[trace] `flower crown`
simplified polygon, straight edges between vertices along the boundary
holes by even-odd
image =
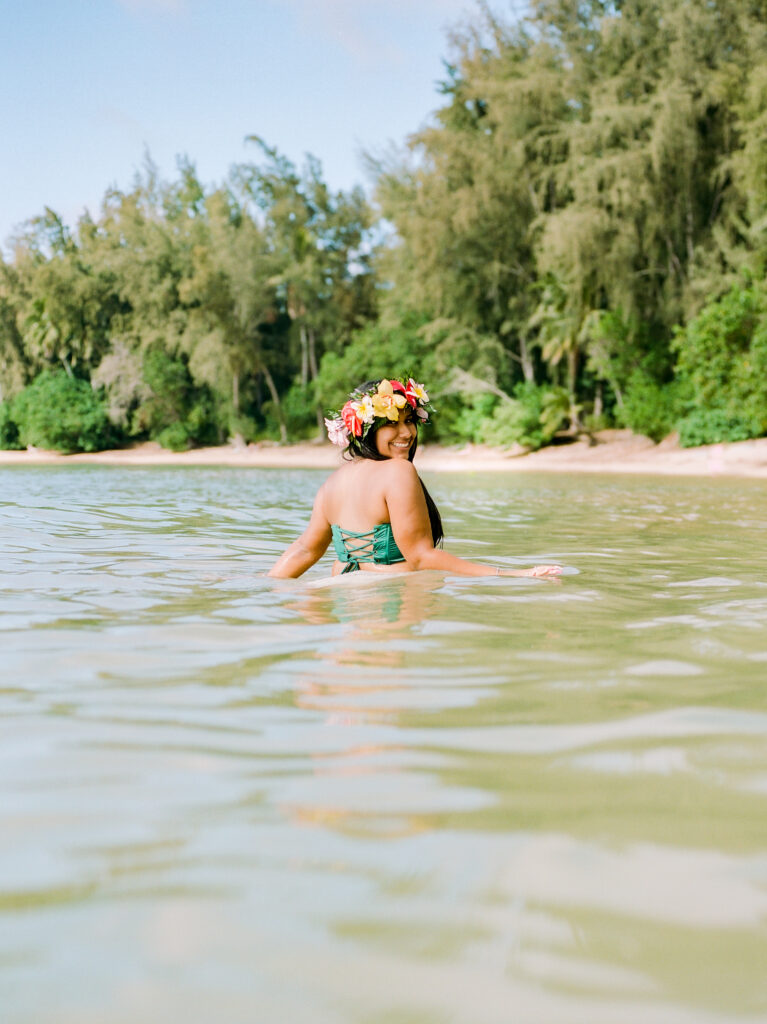
[[[410,377],[405,379],[384,379],[368,390],[355,389],[339,412],[331,413],[329,418],[324,418],[330,442],[341,447],[347,446],[352,438],[364,437],[372,426],[382,426],[385,421],[398,422],[400,410],[409,404],[421,422],[427,422],[432,408],[429,403],[429,396],[422,384],[417,383]]]

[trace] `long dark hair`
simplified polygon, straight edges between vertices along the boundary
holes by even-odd
[[[369,459],[373,461],[388,461],[389,457],[381,454],[377,449],[375,442],[375,436],[379,427],[373,426],[364,436],[358,437],[351,436],[344,457]],[[435,503],[419,475],[417,474],[421,485],[426,503],[434,546],[441,544],[444,534],[440,513]],[[378,386],[380,380],[373,380],[360,385],[357,390],[367,394]],[[408,460],[412,463],[416,452],[418,444],[418,429],[408,454]],[[415,417],[416,429],[419,421]]]

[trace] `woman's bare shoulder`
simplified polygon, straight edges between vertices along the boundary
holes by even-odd
[[[354,486],[354,471],[355,467],[353,463],[348,462],[338,468],[331,473],[319,488],[315,501],[316,504],[324,505],[337,499],[342,498],[349,488]]]
[[[315,499],[314,503],[315,507],[323,507],[329,496],[332,495],[337,485],[336,478],[341,469],[334,471],[321,485],[316,493]]]
[[[392,459],[380,464],[382,470],[381,479],[386,489],[393,488],[400,490],[414,487],[417,483],[419,478],[416,469],[410,461],[402,459]]]
[[[416,477],[417,473],[415,466],[408,460],[400,458],[394,458],[378,464],[386,468],[386,472],[394,477],[403,479]]]
[[[402,459],[387,459],[382,461],[370,460],[360,460],[348,463],[338,468],[326,479],[320,490],[330,494],[337,489],[351,483],[355,486],[375,486],[375,482],[402,481],[415,478],[417,474],[414,466],[409,461]]]
[[[318,493],[326,493],[331,492],[345,481],[349,475],[353,467],[352,462],[347,462],[336,469],[327,477],[321,486]]]

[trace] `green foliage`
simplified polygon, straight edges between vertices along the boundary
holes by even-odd
[[[693,411],[691,423],[686,429],[685,437],[725,432],[751,437],[767,434],[767,290],[762,286],[743,286],[735,285],[720,299],[706,305],[697,316],[675,334],[674,346],[678,354],[677,374],[689,389]]]
[[[541,403],[540,423],[544,438],[543,443],[547,443],[554,437],[555,433],[563,427],[571,411],[571,395],[563,388],[544,388]],[[525,393],[537,391],[533,385],[521,385],[515,392],[523,402]]]
[[[408,142],[408,155],[375,164],[382,221],[377,228],[362,191],[332,192],[311,156],[300,169],[255,136],[256,161],[239,164],[217,187],[205,188],[189,160],[180,161],[175,181],[163,182],[150,160],[128,191],[108,190],[97,221],[86,216],[72,229],[51,209],[29,222],[8,263],[0,259],[0,394],[7,402],[42,372],[58,366],[99,390],[116,430],[179,448],[221,440],[228,434],[301,438],[315,433],[319,411],[339,406],[354,384],[407,370],[428,386],[438,413],[427,436],[538,447],[587,409],[593,424],[608,416],[658,440],[680,422],[684,438],[767,433],[767,321],[764,284],[743,283],[744,272],[762,283],[767,259],[767,21],[763,2],[664,0],[615,4],[592,0],[536,0],[518,22],[506,24],[483,2],[469,24],[454,33],[441,107],[426,128]],[[83,436],[65,443],[96,444],[97,413]],[[12,444],[15,404],[0,430]]]
[[[410,373],[437,394],[445,378],[438,374],[435,357],[419,330],[422,320],[411,315],[404,318],[404,322],[390,327],[381,322],[369,325],[356,332],[341,354],[327,353],[323,356],[315,384],[316,394],[322,408],[326,410],[339,408],[354,387],[367,381],[394,374]]]
[[[205,386],[195,389],[194,400],[185,419],[184,424],[191,443],[195,445],[215,445],[223,442],[225,435],[215,397],[209,389]]]
[[[0,402],[0,449],[5,450],[17,450],[23,447],[19,439],[19,433],[18,426],[13,417],[11,407],[8,402]]]
[[[515,388],[513,400],[504,402],[497,406],[491,419],[486,421],[482,430],[482,438],[486,443],[499,446],[518,444],[535,450],[550,442],[556,433],[566,422],[570,409],[569,395],[565,389],[540,387],[532,384],[521,384]]]
[[[565,389],[522,383],[515,388],[513,398],[487,391],[468,393],[461,396],[452,395],[440,402],[438,427],[440,440],[460,441],[504,447],[517,444],[533,449],[537,449],[550,442],[554,435],[566,422],[570,409],[569,395]]]
[[[464,397],[462,401],[456,401],[440,409],[440,436],[476,443],[484,443],[485,426],[492,417],[499,400],[496,396],[490,393],[481,393]]]
[[[594,378],[609,385],[608,408],[615,402],[623,421],[658,438],[671,429],[680,409],[658,382],[673,378],[672,328],[696,312],[706,297],[745,264],[765,266],[767,76],[764,70],[767,25],[762,6],[720,2],[693,5],[681,0],[614,5],[548,0],[533,4],[527,20],[507,25],[482,5],[483,14],[455,36],[455,50],[442,91],[446,101],[433,125],[411,140],[412,160],[379,167],[379,201],[399,233],[385,263],[399,301],[499,339],[506,355],[497,362],[500,384],[511,391],[510,368],[529,382],[543,374],[547,383],[568,388],[572,423]],[[511,409],[498,415],[513,421]]]
[[[45,370],[13,400],[12,417],[18,426],[18,437],[22,445],[57,450],[65,453],[101,450],[114,442],[114,434],[103,401],[97,397],[89,383],[71,376],[63,370]]]
[[[502,447],[518,444],[536,449],[542,446],[543,438],[540,427],[539,410],[532,408],[529,404],[518,401],[508,401],[498,406],[491,417],[483,422],[480,435],[484,442],[491,445]]]
[[[681,419],[677,425],[681,447],[694,447],[699,445],[746,440],[760,435],[761,429],[759,424],[745,417],[732,415],[720,408],[697,409]]]
[[[302,173],[268,147],[261,146],[261,163],[238,165],[220,188],[205,189],[189,160],[180,161],[177,181],[163,183],[150,160],[129,191],[108,190],[98,222],[85,216],[73,231],[51,210],[30,222],[15,251],[13,264],[0,263],[0,395],[18,393],[25,380],[52,365],[63,365],[103,390],[113,424],[131,436],[161,437],[174,447],[219,441],[229,429],[235,432],[277,431],[288,437],[281,399],[295,383],[311,389],[323,351],[342,350],[350,334],[375,312],[369,208],[361,190],[332,193],[323,182],[318,162],[310,158]]]
[[[291,440],[305,439],[318,433],[317,410],[317,403],[314,386],[294,383],[283,399],[283,409],[288,435]]]
[[[154,435],[154,439],[163,447],[172,451],[184,451],[190,449],[192,440],[185,424],[180,421],[176,421],[161,430]]]
[[[252,417],[242,414],[231,415],[229,422],[229,431],[232,436],[241,438],[246,443],[250,443],[258,439],[262,433],[257,422]]]
[[[646,436],[658,442],[672,432],[683,406],[679,386],[673,382],[660,383],[644,369],[638,369],[630,377],[622,406],[618,412],[618,421],[636,433]]]
[[[178,451],[188,448],[195,444],[217,444],[223,439],[218,411],[209,387],[195,385],[184,358],[171,356],[161,347],[153,347],[145,353],[143,368],[144,381],[149,391],[149,397],[139,406],[134,415],[132,432],[136,434],[145,433],[165,447]]]

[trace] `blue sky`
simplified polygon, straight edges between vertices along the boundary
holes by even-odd
[[[0,0],[0,119],[3,153],[0,169],[0,244],[6,244],[16,226],[50,206],[72,225],[86,206],[97,215],[103,194],[109,185],[128,188],[148,149],[164,177],[174,176],[176,155],[189,155],[206,185],[221,181],[232,163],[256,157],[256,150],[242,140],[255,133],[299,164],[307,150],[321,159],[329,186],[340,190],[366,183],[360,156],[362,150],[382,151],[391,141],[398,144],[425,122],[441,100],[434,84],[443,76],[442,59],[450,54],[447,30],[477,10],[472,0]]]

